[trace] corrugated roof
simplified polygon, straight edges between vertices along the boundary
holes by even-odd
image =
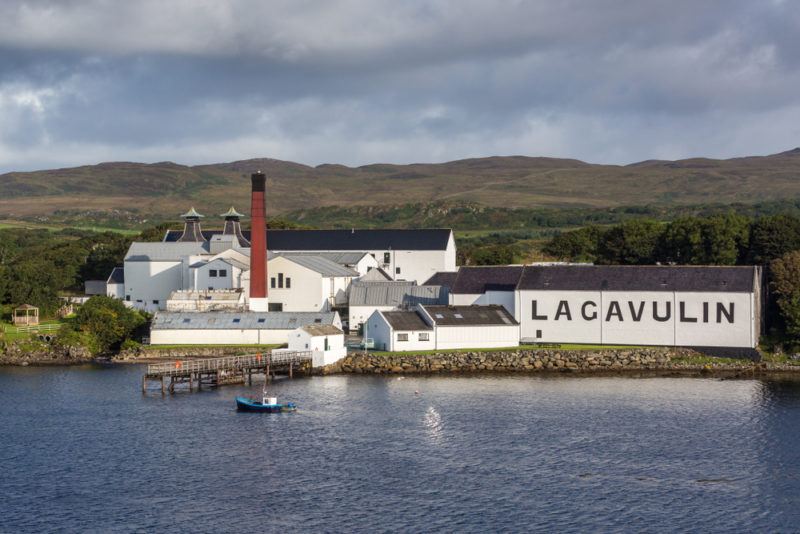
[[[518,284],[519,289],[528,290],[592,290],[615,291],[671,291],[698,292],[753,292],[756,275],[756,266],[737,267],[731,266],[527,266]]]
[[[325,277],[349,277],[354,278],[359,276],[359,273],[323,257],[316,255],[310,255],[302,254],[298,255],[292,254],[279,254],[278,256],[283,257],[290,261],[319,273]]]
[[[394,331],[418,331],[433,330],[432,326],[428,325],[416,311],[393,311],[389,312],[380,312]]]
[[[461,266],[450,290],[455,294],[482,294],[488,291],[513,291],[517,286],[523,271],[523,266]]]
[[[455,280],[458,274],[458,270],[454,272],[437,272],[421,285],[438,285],[445,286],[449,288],[453,287]]]
[[[418,286],[411,282],[353,282],[350,287],[349,306],[390,306],[394,307],[411,306],[418,304],[447,304],[449,293],[447,289],[441,286]]]
[[[472,305],[470,306],[423,306],[424,310],[429,314],[437,326],[488,326],[492,325],[501,326],[517,325],[518,324],[514,318],[503,306],[497,305]]]
[[[112,271],[106,283],[109,284],[124,284],[124,267],[115,267]]]
[[[209,254],[208,244],[199,242],[134,242],[130,246],[124,260],[127,261],[178,261],[183,257],[193,255]]]
[[[313,336],[338,335],[343,334],[343,331],[337,327],[331,324],[312,324],[301,327],[301,329]]]
[[[311,324],[334,324],[336,317],[336,312],[168,312],[158,311],[153,318],[151,329],[156,330],[171,330],[178,329],[183,330],[206,329],[264,329],[291,330]]]
[[[397,229],[333,230],[289,230],[267,229],[267,245],[270,250],[283,251],[339,251],[384,250],[446,250],[451,233],[451,229]],[[183,232],[176,230],[169,230],[164,237],[166,242],[176,241]],[[202,232],[206,240],[221,232],[216,230]],[[245,238],[250,239],[250,231],[243,231]]]

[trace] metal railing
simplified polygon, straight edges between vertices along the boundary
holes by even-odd
[[[196,373],[237,370],[254,368],[269,365],[282,365],[300,363],[312,359],[312,351],[297,351],[293,352],[281,352],[276,354],[262,353],[216,358],[191,360],[183,360],[167,363],[150,364],[147,368],[147,375],[175,376]]]
[[[50,332],[59,330],[61,324],[55,324],[52,323],[48,324],[33,325],[13,326],[8,326],[4,327],[7,333],[18,333],[41,332]]]

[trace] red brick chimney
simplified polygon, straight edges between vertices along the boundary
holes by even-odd
[[[251,175],[252,184],[251,203],[251,233],[250,242],[251,246],[250,265],[250,283],[249,306],[250,311],[259,312],[268,311],[267,278],[267,254],[265,208],[265,192],[266,178],[264,174],[259,171]]]

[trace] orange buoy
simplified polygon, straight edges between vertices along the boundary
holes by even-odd
[[[182,364],[182,362],[180,361],[176,361],[175,366],[176,369],[180,369]]]

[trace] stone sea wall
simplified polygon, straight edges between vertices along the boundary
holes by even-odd
[[[687,349],[657,348],[593,350],[574,351],[549,349],[488,352],[446,352],[431,354],[410,354],[398,353],[374,355],[361,353],[351,354],[339,362],[324,369],[322,374],[341,373],[371,374],[459,372],[522,372],[555,371],[573,372],[640,370],[653,370],[675,368],[671,364],[673,358],[697,356],[694,351]],[[746,367],[750,362],[742,362]]]

